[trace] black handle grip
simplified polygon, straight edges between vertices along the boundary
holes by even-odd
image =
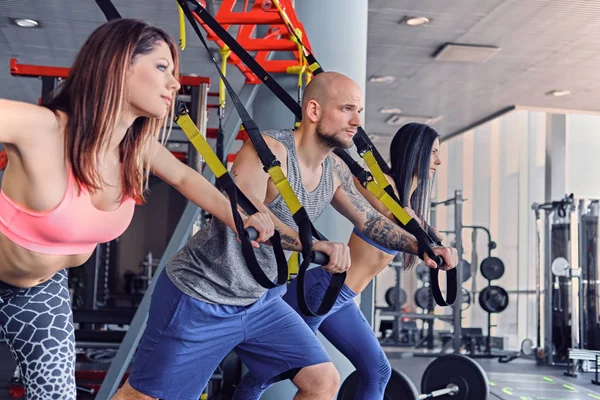
[[[313,251],[312,254],[312,263],[320,265],[327,265],[329,262],[329,256],[326,254],[322,252],[318,251]]]
[[[249,227],[245,229],[245,231],[250,241],[251,240],[255,240],[258,238],[259,234],[257,230],[253,227]]]
[[[436,263],[439,269],[441,267],[445,264],[443,257],[439,256],[435,256],[434,260]]]

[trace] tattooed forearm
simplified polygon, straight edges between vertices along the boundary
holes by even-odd
[[[287,250],[300,251],[302,250],[302,246],[298,238],[296,237],[290,236],[286,234],[280,233],[282,247]]]
[[[370,203],[359,193],[354,184],[353,178],[350,171],[340,158],[335,157],[334,169],[340,182],[340,189],[343,195],[338,198],[338,206],[341,212],[349,218],[359,230],[376,243],[384,247],[407,253],[414,254],[418,254],[418,245],[414,237],[372,207]]]
[[[418,245],[414,237],[410,235],[388,219],[376,211],[373,210],[368,212],[363,233],[375,242],[384,247],[397,250],[406,253],[418,255]]]

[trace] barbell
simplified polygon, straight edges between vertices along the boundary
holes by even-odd
[[[422,377],[421,384],[421,390],[424,394],[419,394],[417,387],[406,375],[399,371],[393,370],[384,394],[384,400],[418,400],[434,398],[460,400],[486,400],[489,395],[489,389],[487,376],[481,366],[467,356],[455,354],[450,354],[439,357],[428,365]],[[343,383],[338,394],[338,400],[350,400],[355,398],[357,386],[360,378],[358,372],[354,371]]]

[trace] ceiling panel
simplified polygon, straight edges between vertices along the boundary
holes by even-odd
[[[367,83],[365,123],[368,132],[385,136],[393,135],[397,127],[384,124],[389,115],[378,113],[382,107],[397,107],[407,115],[443,117],[434,127],[443,135],[448,135],[512,105],[596,111],[600,109],[600,1],[585,0],[371,0],[368,4],[368,48],[367,75],[392,75],[397,79],[389,85]],[[8,71],[8,59],[15,56],[23,63],[68,66],[86,37],[100,24],[104,22],[104,17],[93,0],[2,0],[0,25],[0,97],[35,102],[39,96],[40,80],[11,77]],[[155,0],[136,1],[114,0],[114,4],[124,17],[144,19],[164,29],[175,38],[179,36],[176,7],[173,1]],[[446,42],[497,46],[502,50],[486,63],[480,64],[453,63],[436,61],[432,56],[438,48]],[[182,53],[182,72],[216,77],[203,48],[188,30],[188,48]],[[24,30],[8,24],[8,17],[29,17],[42,20],[42,29]],[[427,16],[433,21],[427,26],[411,27],[397,23],[406,16]],[[550,97],[545,94],[554,89],[568,89],[573,95],[565,97]],[[230,74],[235,87],[240,87],[243,81],[238,71],[231,67]],[[387,143],[385,139],[379,143],[385,154]]]

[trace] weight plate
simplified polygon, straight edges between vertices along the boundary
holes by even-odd
[[[458,393],[451,396],[446,394],[435,398],[440,399],[465,400],[486,400],[489,395],[488,379],[485,372],[477,362],[465,356],[456,354],[449,354],[438,358],[429,364],[422,377],[421,384],[421,390],[424,394],[428,394],[434,391],[447,388],[450,384],[458,386]]]
[[[415,304],[419,307],[423,309],[428,309],[430,303],[433,303],[432,298],[433,298],[431,290],[432,289],[428,286],[424,287],[422,287],[418,289],[415,293],[414,298]]]
[[[534,354],[534,345],[532,340],[528,338],[524,339],[521,345],[521,354],[525,356],[530,356]]]
[[[430,268],[426,265],[422,263],[418,265],[416,269],[416,273],[417,279],[425,283],[430,282]]]
[[[479,297],[479,304],[486,312],[491,313],[499,313],[503,311],[507,308],[509,302],[509,298],[508,294],[505,289],[499,286],[492,285],[485,288],[480,292]]]
[[[395,299],[397,299],[396,290],[395,286],[387,289],[385,293],[385,300],[389,307],[394,307]],[[405,304],[407,300],[407,296],[406,292],[402,289],[400,289],[400,306],[404,305]]]
[[[500,279],[503,275],[505,271],[505,267],[503,261],[496,257],[489,257],[484,259],[481,263],[480,267],[481,273],[484,278],[488,280],[495,280]]]
[[[563,257],[558,257],[552,262],[551,266],[551,270],[552,272],[555,276],[564,277],[568,277],[569,273],[570,265],[567,259]]]
[[[471,294],[468,290],[463,287],[462,290],[462,310],[465,310],[469,308],[471,303]]]
[[[412,381],[402,373],[396,370],[392,370],[391,376],[384,393],[383,400],[417,400],[419,395],[418,390]],[[340,400],[354,400],[356,397],[356,392],[359,379],[359,375],[357,371],[353,371],[343,383],[339,391],[337,399]]]

